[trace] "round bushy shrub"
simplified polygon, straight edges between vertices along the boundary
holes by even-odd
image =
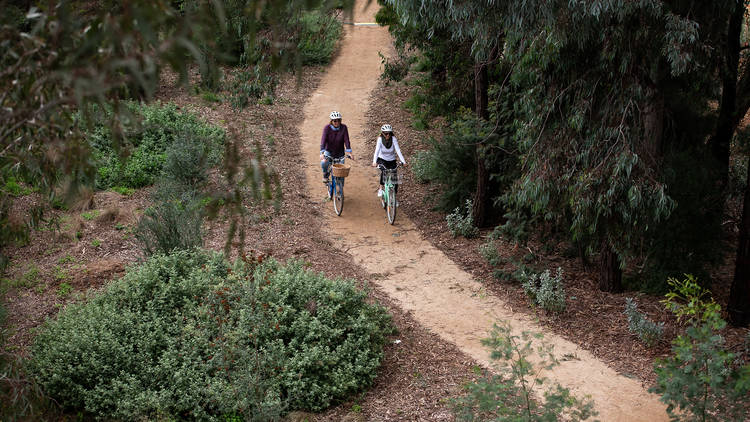
[[[299,261],[282,264],[273,261],[239,260],[232,265],[219,253],[194,250],[154,256],[87,302],[70,306],[41,330],[33,345],[30,371],[49,396],[68,409],[86,412],[97,417],[131,420],[156,418],[209,419],[238,414],[248,420],[271,419],[289,409],[321,410],[361,389],[373,380],[383,355],[383,344],[392,327],[384,308],[366,303],[366,294],[347,281],[333,281],[304,269]]]

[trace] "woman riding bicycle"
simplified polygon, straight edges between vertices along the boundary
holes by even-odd
[[[407,165],[398,144],[397,138],[393,134],[392,126],[388,124],[384,124],[381,128],[381,135],[378,137],[375,150],[373,157],[372,168],[381,165],[386,169],[396,169],[398,164],[396,158],[398,157],[403,165]],[[382,192],[384,185],[384,174],[381,170],[380,179],[380,187],[378,191],[378,197],[382,196]],[[395,184],[395,192],[397,193],[399,184]]]
[[[330,122],[324,127],[321,139],[320,148],[320,154],[321,166],[323,173],[323,183],[328,183],[330,172],[330,165],[334,161],[343,163],[345,155],[352,159],[352,151],[347,126],[341,123],[342,117],[338,111],[332,111],[330,114]]]

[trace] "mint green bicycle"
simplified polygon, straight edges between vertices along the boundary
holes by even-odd
[[[384,186],[382,195],[380,199],[382,207],[386,210],[387,221],[392,225],[394,223],[396,216],[397,204],[395,186],[400,183],[400,178],[399,180],[397,169],[386,169],[381,163],[377,166],[383,173]]]

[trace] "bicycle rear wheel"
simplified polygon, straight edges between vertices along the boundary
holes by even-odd
[[[395,219],[396,215],[396,195],[392,186],[388,188],[387,196],[386,213],[388,221],[391,225],[394,224]]]
[[[344,202],[343,185],[338,180],[335,184],[332,198],[333,200],[333,206],[334,210],[339,217],[343,210]]]

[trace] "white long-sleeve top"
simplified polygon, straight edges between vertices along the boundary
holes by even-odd
[[[396,137],[392,135],[392,144],[390,148],[386,148],[383,144],[382,137],[378,137],[372,163],[375,164],[377,160],[377,158],[381,158],[387,161],[396,161],[396,154],[400,160],[402,164],[406,164],[403,156],[399,147],[398,142]]]

